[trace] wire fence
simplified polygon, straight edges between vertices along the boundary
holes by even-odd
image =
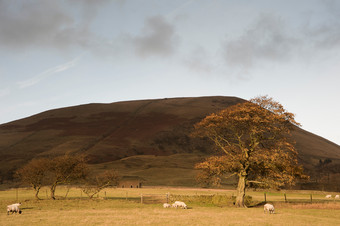
[[[219,206],[232,205],[236,201],[235,193],[231,192],[210,194],[186,194],[184,189],[182,195],[180,190],[174,193],[166,192],[158,193],[156,189],[154,194],[152,189],[115,189],[113,188],[104,190],[94,196],[93,199],[105,199],[109,200],[118,199],[123,201],[127,201],[144,204],[172,203],[176,201],[182,201],[198,205],[215,205]],[[315,194],[312,190],[311,193],[300,193],[297,190],[297,193],[283,192],[285,193],[265,192],[249,192],[245,199],[246,203],[251,205],[255,203],[269,202],[292,203],[327,203],[331,202],[340,203],[340,197],[335,193],[330,194],[326,193],[319,193]],[[5,191],[1,191],[0,199],[12,200],[16,202],[35,199],[34,194],[35,194],[33,189],[16,188]],[[55,197],[58,199],[88,199],[89,197],[80,189],[66,186],[59,190]],[[39,196],[40,199],[50,199],[50,193],[47,187],[40,191]]]

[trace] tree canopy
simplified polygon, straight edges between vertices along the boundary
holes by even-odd
[[[88,169],[88,165],[86,164],[85,157],[81,155],[73,156],[66,154],[67,155],[58,156],[50,160],[50,164],[48,169],[49,173],[48,177],[51,185],[50,190],[52,199],[55,199],[55,190],[58,184],[65,184],[86,178],[89,172]]]
[[[49,164],[48,163],[49,160],[45,158],[40,158],[42,159],[34,159],[32,160],[27,164],[18,170],[16,172],[16,176],[24,183],[28,184],[34,189],[36,193],[35,194],[36,199],[39,199],[39,192],[41,188],[44,184],[45,183],[45,179]]]
[[[238,179],[238,193],[236,199],[236,206],[240,207],[244,207],[245,188],[251,184],[257,184],[257,186],[278,188],[286,184],[294,185],[296,177],[303,177],[303,169],[298,163],[296,150],[291,136],[291,132],[295,126],[301,126],[294,120],[294,114],[285,110],[281,104],[266,96],[261,96],[229,107],[217,113],[211,114],[195,125],[195,130],[194,135],[200,137],[206,137],[213,142],[220,154],[208,158],[203,162],[195,166],[203,171],[198,177],[201,182],[218,184],[224,176],[237,175]]]
[[[36,192],[35,197],[39,199],[38,195],[41,187],[45,185],[50,185],[51,198],[55,200],[55,193],[56,187],[60,184],[67,184],[72,182],[74,183],[78,181],[86,178],[89,172],[89,169],[84,157],[83,155],[72,156],[68,154],[63,155],[52,158],[46,158],[34,159],[24,166],[16,171],[16,175],[20,178],[22,182],[30,185]]]

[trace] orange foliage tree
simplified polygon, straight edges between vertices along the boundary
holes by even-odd
[[[287,184],[294,185],[296,177],[306,177],[303,173],[302,166],[299,165],[297,159],[297,152],[294,145],[295,144],[290,135],[295,126],[301,126],[294,120],[294,114],[287,112],[281,104],[266,96],[261,96],[227,108],[217,113],[211,114],[195,125],[195,129],[194,136],[202,137],[206,137],[212,141],[220,152],[220,155],[209,157],[203,162],[196,165],[196,168],[202,170],[198,178],[202,181],[207,183],[211,182],[215,184],[219,184],[222,177],[237,175],[238,179],[237,193],[235,205],[238,207],[246,207],[244,201],[246,187],[253,183],[259,186],[277,188]]]

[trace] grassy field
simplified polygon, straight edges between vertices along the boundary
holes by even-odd
[[[212,189],[199,189],[155,187],[136,189],[107,189],[94,199],[90,200],[84,196],[78,188],[71,188],[67,194],[68,187],[58,187],[57,192],[58,200],[51,200],[46,198],[47,189],[43,188],[40,196],[43,200],[34,200],[34,192],[30,189],[15,189],[0,191],[0,204],[3,210],[0,216],[0,225],[162,225],[288,225],[340,225],[340,201],[332,199],[325,199],[325,193],[308,191],[286,191],[287,202],[284,202],[284,191],[267,193],[267,201],[274,204],[276,208],[276,213],[271,215],[263,213],[264,192],[249,191],[248,195],[252,195],[254,208],[240,209],[229,206],[220,206],[202,203],[198,199],[188,203],[189,209],[164,209],[161,204],[166,201],[166,194],[178,197],[198,197],[232,195],[236,192],[232,190]],[[22,201],[22,214],[6,215],[6,205]],[[142,205],[140,199],[142,193],[145,201]],[[148,194],[153,194],[153,202],[148,198]],[[313,194],[313,203],[310,202],[310,194]]]

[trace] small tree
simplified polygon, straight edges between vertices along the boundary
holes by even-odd
[[[92,200],[93,196],[100,192],[102,190],[110,186],[117,186],[119,182],[120,177],[119,177],[117,172],[113,170],[108,171],[108,170],[94,177],[87,178],[86,181],[85,185],[82,187],[82,191]]]
[[[49,159],[43,158],[39,159],[34,159],[30,161],[30,162],[20,169],[16,171],[16,174],[22,182],[28,184],[34,189],[36,193],[35,194],[36,199],[40,199],[38,196],[40,189],[43,185],[46,174],[49,164]]]
[[[50,165],[48,170],[49,172],[48,179],[49,177],[51,187],[50,188],[51,198],[55,200],[55,192],[57,185],[61,184],[65,184],[86,178],[88,171],[88,167],[85,161],[84,156],[72,156],[67,154],[65,155],[56,157],[50,160]]]
[[[193,135],[201,137],[208,137],[222,154],[208,158],[203,162],[196,165],[196,168],[203,170],[198,178],[206,183],[211,181],[217,185],[221,180],[221,177],[235,175],[238,177],[237,194],[235,205],[239,207],[245,207],[244,200],[246,187],[253,183],[263,187],[272,187],[277,188],[286,184],[294,184],[295,177],[303,177],[302,167],[298,165],[297,156],[297,152],[294,146],[294,142],[290,136],[291,130],[300,125],[294,119],[294,114],[287,112],[282,105],[266,96],[262,96],[230,107],[218,113],[209,115],[200,122],[195,125],[195,131]]]

